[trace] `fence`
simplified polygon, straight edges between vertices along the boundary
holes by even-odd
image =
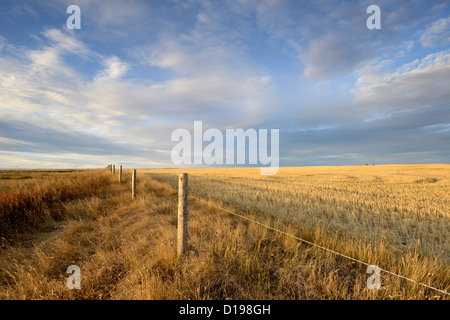
[[[188,173],[179,174],[178,183],[178,212],[177,235],[177,252],[178,258],[182,258],[186,253],[188,249]],[[202,199],[190,196],[190,198],[196,201],[202,202],[210,206],[233,215],[240,218],[286,236],[302,242],[309,245],[331,253],[341,257],[366,266],[373,266],[366,262],[349,256],[328,248],[321,246],[309,241],[275,228],[227,209],[212,204]],[[424,287],[431,290],[450,296],[450,293],[445,291],[395,273],[388,270],[377,267],[380,271],[385,273]],[[136,172],[135,168],[132,172],[132,198],[134,199],[136,195]],[[122,166],[120,166],[120,173],[122,170]]]
[[[132,199],[135,199],[136,197],[136,169],[132,169],[132,180],[131,193]],[[118,176],[119,180],[119,184],[123,182],[123,167],[121,164],[119,167],[119,172]],[[116,165],[114,164],[110,164],[106,167],[108,171],[115,175],[116,171],[115,169]]]

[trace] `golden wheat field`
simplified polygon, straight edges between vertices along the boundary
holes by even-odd
[[[184,169],[140,169],[137,176],[137,199],[131,200],[131,173],[125,169],[123,182],[106,170],[90,170],[70,172],[1,172],[0,189],[1,242],[0,251],[0,299],[295,299],[447,299],[450,288],[450,165],[402,165],[339,167],[309,167],[281,168],[277,175],[261,176],[258,168]],[[177,259],[176,246],[178,175],[181,171],[189,173],[189,251],[182,261]],[[80,290],[68,290],[65,283],[67,266],[77,264],[82,270],[82,285]],[[382,272],[380,289],[367,289],[367,264],[375,265],[392,273]]]

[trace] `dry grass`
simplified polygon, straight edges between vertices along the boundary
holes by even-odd
[[[0,170],[0,192],[16,189],[23,188],[27,186],[37,185],[46,180],[50,178],[65,177],[69,176],[75,172],[74,170]],[[82,172],[81,170],[76,172]]]
[[[109,187],[98,194],[60,202],[66,218],[63,222],[52,221],[48,223],[49,231],[28,233],[15,243],[3,246],[0,252],[0,299],[446,299],[443,295],[383,273],[381,290],[366,289],[367,276],[365,267],[269,230],[191,199],[189,205],[189,254],[181,261],[176,260],[176,192],[170,184],[173,175],[160,175],[157,181],[145,175],[141,170],[138,174],[138,199],[130,202],[130,183],[119,184],[109,173]],[[294,219],[285,210],[306,200],[306,193],[297,203],[297,197],[278,199],[277,204],[287,202],[279,211],[263,210],[265,205],[276,205],[265,198],[269,195],[278,196],[287,190],[296,189],[295,181],[285,180],[291,187],[282,189],[283,179],[289,179],[283,172],[280,176],[266,179],[234,169],[213,171],[201,170],[190,173],[202,175],[197,178],[190,176],[190,193],[208,198],[211,203],[228,207],[264,223],[364,260],[443,289],[450,287],[450,275],[448,265],[441,257],[425,254],[415,247],[397,250],[385,234],[382,241],[358,238],[358,230],[347,233],[329,228],[331,223],[308,224],[302,219]],[[311,194],[310,204],[319,199],[334,199],[334,202],[322,202],[323,208],[316,213],[319,220],[326,210],[334,207],[331,203],[341,210],[339,199],[328,189],[329,198],[325,197],[327,188],[335,187],[330,180],[323,182],[320,196]],[[73,263],[81,267],[81,290],[68,290],[65,284],[67,267]],[[316,171],[302,182],[317,191],[320,184],[313,179],[321,176]],[[261,191],[258,201],[249,198],[247,205],[239,201],[256,192]],[[428,178],[413,176],[411,184],[422,186],[427,184],[413,181]],[[447,180],[436,173],[437,182],[432,185],[441,184]],[[346,186],[343,179],[339,195],[343,195]],[[444,216],[442,224],[448,223],[448,216]],[[263,184],[268,188],[263,198]],[[364,205],[355,200],[352,205]],[[125,181],[129,181],[129,174],[125,174]],[[304,194],[297,189],[297,196]],[[252,207],[257,201],[261,205]]]
[[[25,175],[22,173],[16,177],[11,184],[15,188],[5,190],[0,193],[0,238],[8,239],[12,236],[39,223],[52,219],[59,219],[64,218],[64,213],[59,205],[63,202],[76,199],[103,193],[109,185],[109,177],[105,175],[104,170],[94,172],[81,172],[73,173],[59,177],[54,176],[41,179],[40,173],[35,173],[32,175]],[[19,184],[14,180],[24,180],[23,177],[31,180],[29,183]],[[7,175],[2,174],[1,176],[11,178],[14,174]]]

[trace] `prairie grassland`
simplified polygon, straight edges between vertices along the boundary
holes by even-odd
[[[174,186],[177,170],[138,170],[137,199],[131,202],[130,189],[130,174],[125,171],[123,184],[119,184],[116,177],[106,171],[106,187],[93,194],[73,199],[60,199],[59,209],[65,219],[46,220],[38,232],[25,232],[13,243],[3,243],[0,247],[0,299],[449,299],[447,296],[390,275],[382,274],[382,289],[370,291],[366,286],[367,276],[365,267],[226,213],[200,201],[189,200],[189,252],[180,262],[176,257],[177,192]],[[313,224],[314,219],[293,218],[295,210],[287,211],[292,200],[300,209],[301,203],[285,194],[285,204],[277,211],[270,210],[284,201],[265,202],[268,194],[279,197],[282,191],[300,188],[289,181],[291,188],[283,187],[283,179],[293,179],[299,183],[309,185],[309,190],[324,193],[309,200],[311,204],[320,199],[329,199],[323,194],[334,193],[327,189],[319,189],[320,179],[327,180],[325,174],[338,175],[341,168],[289,168],[282,169],[279,176],[261,178],[258,171],[238,169],[186,170],[191,173],[189,184],[190,194],[207,199],[211,203],[238,211],[253,219],[320,244],[447,291],[450,287],[450,271],[442,256],[425,255],[410,245],[395,250],[385,235],[382,241],[370,240],[328,228],[331,224]],[[66,287],[67,267],[74,264],[81,267],[81,290],[70,290]],[[439,170],[435,175],[412,175],[411,182],[418,185],[427,184],[413,181],[431,178],[439,179],[434,184],[448,183],[445,173]],[[364,181],[370,181],[370,175],[358,174],[359,168],[353,174],[345,173],[340,176],[341,195],[346,187],[346,175],[355,176]],[[322,185],[336,188],[336,176]],[[449,197],[442,192],[442,199],[437,200],[437,208],[443,207],[440,202]],[[317,217],[326,212],[324,205],[322,211],[312,212]],[[448,216],[443,215],[441,226],[448,222]],[[439,217],[432,211],[425,211],[435,219]],[[249,196],[259,191],[259,199]],[[339,210],[344,210],[339,205],[339,198],[335,198]],[[380,174],[381,178],[388,179],[389,174]],[[302,201],[309,201],[306,192]],[[96,176],[98,172],[92,171],[87,173]]]

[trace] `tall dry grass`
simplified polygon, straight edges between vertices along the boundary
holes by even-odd
[[[64,217],[64,213],[61,209],[60,203],[67,201],[94,195],[104,193],[110,184],[110,177],[105,174],[104,170],[100,170],[93,172],[75,172],[61,177],[57,176],[52,176],[41,179],[38,184],[32,176],[27,176],[33,181],[8,190],[0,192],[0,238],[8,238],[14,235],[40,223],[50,218],[55,219],[60,219]]]
[[[189,252],[180,262],[176,256],[177,192],[169,183],[158,181],[138,172],[138,192],[136,201],[131,201],[129,175],[124,176],[126,183],[120,184],[110,175],[112,183],[105,193],[62,203],[67,219],[56,231],[30,235],[27,241],[3,247],[0,252],[0,299],[448,299],[448,297],[404,280],[382,273],[382,289],[370,291],[366,286],[367,277],[366,268],[336,255],[305,244],[247,221],[191,198],[189,204]],[[347,254],[355,254],[362,258],[431,285],[445,289],[450,287],[448,265],[437,257],[431,258],[413,250],[400,253],[391,247],[387,241],[370,242],[354,237],[329,232],[326,225],[312,227],[295,220],[288,220],[275,214],[263,216],[259,211],[241,210],[248,217],[319,244],[341,250]],[[72,263],[81,267],[81,290],[69,290],[65,285],[68,275],[64,272]],[[212,204],[219,204],[235,210],[230,203],[210,200]],[[194,181],[190,179],[190,189],[195,188]]]

